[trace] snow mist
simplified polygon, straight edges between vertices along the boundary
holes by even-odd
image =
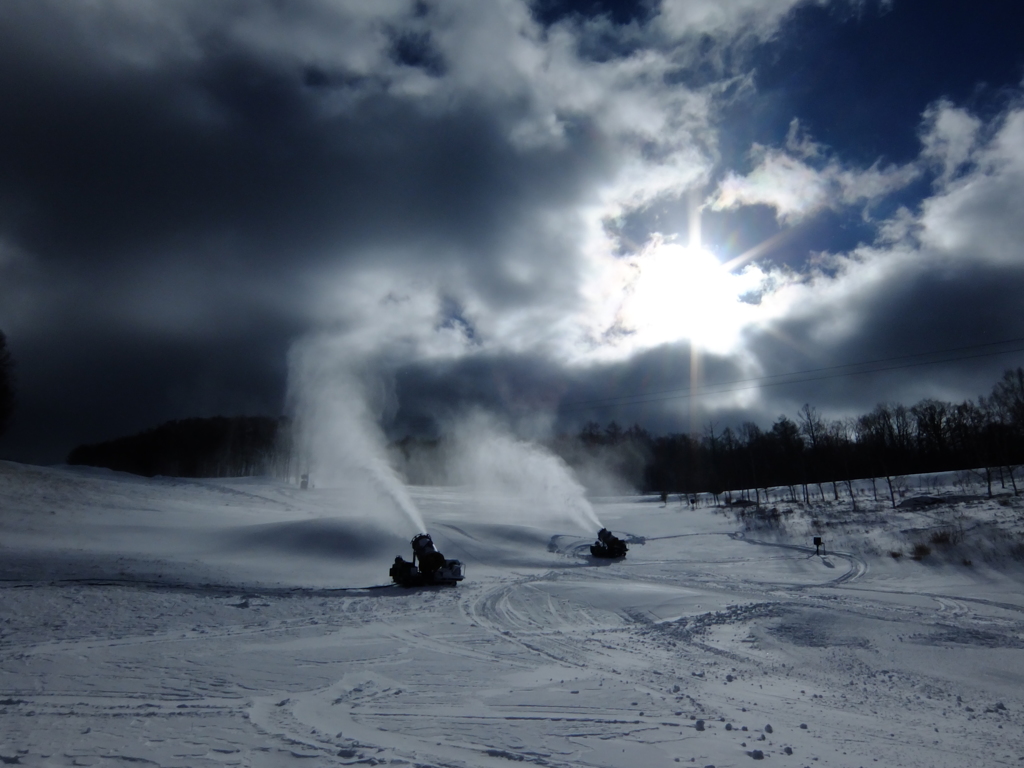
[[[472,488],[480,496],[480,513],[494,517],[493,522],[545,524],[557,519],[566,520],[591,533],[603,527],[592,507],[585,497],[585,491],[564,461],[539,445],[516,438],[492,417],[482,412],[474,412],[454,423],[451,430],[452,446],[448,459],[448,475],[452,481]]]
[[[316,485],[322,487],[349,487],[369,482],[378,495],[390,501],[394,509],[404,516],[415,533],[427,532],[423,518],[401,479],[386,459],[386,442],[379,426],[380,419],[392,399],[385,379],[374,373],[372,366],[363,371],[341,341],[327,337],[315,337],[298,342],[292,349],[289,358],[289,398],[295,418],[296,442],[303,465]]]

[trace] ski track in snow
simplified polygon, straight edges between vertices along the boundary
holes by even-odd
[[[710,509],[675,511],[627,498],[598,501],[599,517],[631,544],[625,561],[595,561],[580,534],[491,521],[459,489],[411,489],[443,552],[467,564],[467,580],[455,588],[404,590],[384,583],[399,535],[381,528],[382,556],[367,557],[344,544],[350,525],[355,542],[371,541],[357,514],[322,520],[345,506],[342,491],[303,493],[273,481],[149,481],[117,474],[0,464],[0,761],[16,765],[301,766],[361,765],[456,766],[738,766],[763,758],[778,766],[990,766],[1024,764],[1024,600],[1018,563],[983,568],[896,561],[832,541],[821,556],[801,541],[746,526]],[[303,555],[308,532],[340,547],[338,557]]]

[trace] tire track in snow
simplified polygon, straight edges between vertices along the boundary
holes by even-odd
[[[584,668],[588,666],[586,655],[580,650],[571,633],[605,628],[604,624],[598,621],[585,609],[561,601],[532,587],[532,582],[551,578],[547,575],[519,580],[511,584],[501,584],[469,600],[462,601],[463,610],[468,619],[496,635],[529,651],[530,656],[540,655],[552,661],[570,666]],[[527,589],[532,590],[540,600],[531,600],[522,594]],[[542,619],[554,617],[556,626]]]
[[[111,587],[152,591],[162,591],[215,596],[238,596],[242,598],[265,597],[326,597],[346,595],[355,595],[381,590],[396,591],[397,585],[393,583],[353,587],[322,588],[312,587],[279,587],[238,584],[191,583],[166,580],[92,578],[45,579],[0,579],[0,589],[27,589],[45,587]]]
[[[799,585],[782,585],[788,589],[800,590],[808,588],[818,588],[830,586],[836,586],[859,579],[865,575],[869,569],[867,562],[862,558],[852,553],[839,551],[833,551],[826,554],[844,559],[849,562],[850,566],[849,570],[836,578],[823,583]],[[817,552],[809,547],[803,545],[787,544],[747,538],[743,532],[728,534],[732,539],[755,545],[791,550],[815,556]]]
[[[1024,613],[1024,605],[1009,603],[974,597],[946,595],[937,593],[927,592],[861,587],[846,587],[847,590],[874,593],[896,595],[921,596],[930,597],[940,601],[944,600],[956,602],[958,601],[988,606],[1018,613]]]

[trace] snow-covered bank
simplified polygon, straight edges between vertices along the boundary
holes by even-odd
[[[121,764],[144,760],[161,766],[387,764],[433,766],[507,766],[511,760],[550,766],[744,765],[761,757],[781,766],[917,766],[1018,765],[1024,754],[1024,599],[1019,563],[1006,553],[964,565],[970,537],[954,555],[892,558],[887,537],[913,539],[922,524],[908,515],[945,514],[933,508],[847,512],[836,505],[794,509],[777,524],[718,510],[619,498],[595,504],[600,520],[632,543],[626,561],[597,564],[585,552],[592,540],[567,521],[521,523],[506,498],[496,507],[461,489],[411,488],[440,551],[467,564],[467,580],[455,589],[405,590],[384,585],[394,555],[408,556],[411,534],[356,489],[302,490],[263,480],[183,481],[0,463],[0,755],[6,763],[44,766]],[[1018,499],[971,502],[956,512],[1012,538],[1022,514]],[[821,529],[828,553],[816,557],[808,536]]]

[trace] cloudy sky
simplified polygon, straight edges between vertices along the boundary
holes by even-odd
[[[1009,367],[1024,364],[1024,19],[1015,2],[942,0],[289,0],[5,0],[0,6],[0,324],[16,362],[19,409],[0,455],[27,461],[60,462],[70,448],[189,416],[279,414],[303,396],[311,357],[369,383],[389,435],[430,432],[469,407],[484,407],[524,429],[572,429],[587,420],[635,422],[659,433],[752,419],[764,425],[808,402],[830,417],[861,413],[880,401],[978,397]]]

